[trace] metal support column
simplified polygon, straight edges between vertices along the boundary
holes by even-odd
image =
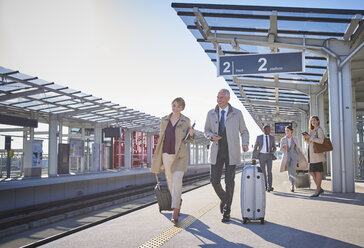
[[[198,160],[199,162],[199,146],[196,142],[195,144],[195,164],[199,164]]]
[[[63,120],[59,120],[59,124],[58,139],[58,143],[61,144],[63,143]]]
[[[354,168],[353,155],[354,157],[353,140],[352,93],[352,89],[350,63],[340,64],[341,60],[345,58],[344,56],[350,53],[350,45],[342,41],[335,40],[331,40],[327,42],[330,51],[326,50],[329,55],[329,68],[328,72],[329,86],[330,118],[330,137],[333,144],[334,152],[330,153],[331,157],[332,187],[334,192],[355,192],[354,181]],[[342,57],[340,57],[331,51],[334,51]]]
[[[310,113],[309,115],[311,116],[316,115],[314,116],[318,116],[318,108],[317,106],[318,104],[316,100],[317,100],[316,97],[316,95],[312,94],[310,96]]]
[[[81,173],[85,172],[86,168],[86,153],[84,150],[83,154],[85,154],[81,157],[80,162],[80,169],[79,169]],[[85,143],[84,144],[86,145],[85,138],[85,129],[83,126],[81,129],[81,137],[82,141],[84,141]],[[78,159],[77,157],[77,164],[79,160]],[[85,151],[85,146],[84,149]],[[77,167],[78,169],[78,166]]]
[[[124,138],[125,136],[125,154],[124,159],[125,168],[131,168],[132,166],[132,158],[131,154],[132,150],[132,136],[131,138],[132,131],[127,129],[125,129]]]
[[[357,134],[358,136],[357,119],[357,111],[356,94],[355,87],[356,86],[352,85],[352,98],[353,116],[352,116],[354,135],[353,139],[354,141],[354,158],[353,156],[354,162],[354,174],[355,178],[358,178],[359,166],[359,162],[358,145],[358,141]]]
[[[360,155],[359,158],[359,167],[360,173],[359,171],[360,177],[360,179],[364,179],[364,145],[363,128],[363,123],[359,123],[361,124],[358,124],[359,142]]]
[[[345,159],[344,157],[345,174],[341,176],[345,177],[345,184],[343,188],[343,192],[355,192],[355,178],[354,167],[355,169],[354,160],[354,135],[353,124],[352,91],[351,68],[351,63],[349,62],[343,66],[341,71],[342,77],[342,85],[343,109],[343,127],[344,147]],[[346,50],[346,54],[350,54],[350,49],[349,44],[342,43]]]
[[[320,125],[323,129],[326,135],[326,120],[325,116],[324,99],[324,95],[322,94],[317,97],[318,98],[317,102],[318,108],[318,112],[317,114],[320,120]]]
[[[308,124],[308,118],[307,114],[306,114],[302,112],[301,113],[301,122],[300,120],[301,128],[302,132],[301,133],[305,131],[308,132],[308,127],[307,122]],[[304,139],[302,135],[299,135],[300,139],[299,138],[301,145],[300,143],[303,153],[305,153],[307,156],[306,152],[307,154],[307,150],[306,143],[305,144]]]
[[[49,127],[49,139],[48,158],[48,177],[57,176],[57,127],[57,116],[52,114],[50,114]]]
[[[298,143],[299,143],[298,145],[302,148],[303,146],[302,145],[303,139],[300,137],[302,137],[301,133],[304,131],[306,131],[302,129],[302,120],[301,120],[297,122],[297,126],[294,131],[295,138],[296,136],[298,139]]]
[[[90,172],[91,171],[95,172],[103,170],[102,169],[102,128],[100,123],[96,123],[94,129],[94,141],[92,155],[92,160]]]
[[[151,133],[147,133],[147,167],[149,168],[151,167],[152,159],[153,142],[153,134]]]
[[[329,56],[328,61],[328,74],[329,86],[328,90],[329,102],[329,108],[330,136],[333,147],[335,152],[330,152],[330,157],[331,165],[330,165],[332,181],[332,188],[333,192],[342,192],[342,185],[341,170],[342,172],[341,163],[341,156],[340,149],[341,151],[340,141],[340,124],[339,107],[340,109],[339,100],[339,91],[338,68],[338,62],[336,58],[332,56]]]

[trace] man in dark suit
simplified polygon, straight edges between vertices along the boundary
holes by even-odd
[[[248,152],[249,137],[249,133],[247,128],[241,111],[233,107],[229,103],[230,97],[230,93],[228,89],[223,89],[218,92],[217,99],[217,103],[216,107],[208,112],[204,129],[205,135],[212,143],[210,147],[211,150],[210,155],[211,162],[210,179],[212,185],[220,200],[220,210],[223,215],[222,222],[229,222],[232,202],[235,184],[235,175],[236,165],[241,163],[241,148],[244,152]],[[221,184],[221,177],[225,166],[225,191]]]
[[[272,163],[274,152],[276,151],[276,147],[274,139],[274,136],[270,135],[271,130],[269,125],[265,125],[263,129],[264,129],[264,134],[262,135],[257,136],[257,138],[254,147],[252,158],[252,163],[254,164],[256,163],[256,159],[259,159],[260,166],[263,172],[265,179],[266,190],[269,192],[275,190],[272,186]],[[267,175],[268,173],[268,177],[267,179]]]

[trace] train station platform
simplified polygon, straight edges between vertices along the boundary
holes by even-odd
[[[183,194],[183,203],[181,211],[180,222],[175,226],[170,222],[171,212],[159,212],[157,203],[148,207],[79,232],[47,244],[43,247],[184,247],[316,247],[364,247],[364,225],[362,221],[364,217],[364,183],[356,183],[356,193],[332,193],[330,180],[324,180],[322,186],[326,190],[322,196],[315,198],[309,198],[314,191],[312,182],[310,188],[297,189],[294,193],[290,192],[287,174],[279,172],[279,161],[275,161],[273,167],[273,181],[274,191],[267,194],[265,225],[253,221],[247,224],[243,224],[240,210],[240,190],[241,172],[236,175],[235,193],[232,208],[231,219],[230,223],[222,223],[219,208],[219,201],[211,185],[207,185]]]

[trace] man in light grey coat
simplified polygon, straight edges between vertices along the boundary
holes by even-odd
[[[226,222],[230,221],[230,215],[235,183],[234,183],[236,164],[241,163],[240,134],[242,138],[242,148],[244,152],[248,151],[249,138],[249,134],[241,111],[231,106],[228,102],[230,99],[230,93],[227,89],[223,89],[218,92],[217,99],[217,106],[208,112],[204,130],[205,136],[212,141],[210,148],[211,149],[210,156],[211,161],[210,180],[214,188],[214,189],[221,201],[220,206],[220,210],[223,215],[222,222]],[[221,185],[221,178],[224,165],[225,165],[225,191]]]
[[[257,137],[254,147],[252,158],[252,161],[254,165],[256,161],[256,159],[259,159],[260,166],[263,172],[265,179],[266,190],[269,192],[275,190],[272,186],[272,180],[273,182],[272,173],[272,165],[273,155],[276,150],[276,144],[275,146],[274,136],[270,135],[271,130],[269,125],[265,125],[263,129],[264,129],[264,134]],[[268,175],[268,180],[267,178]]]

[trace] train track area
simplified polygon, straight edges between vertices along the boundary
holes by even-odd
[[[108,221],[138,210],[157,203],[154,191],[155,184],[148,184],[140,186],[125,188],[115,191],[55,203],[41,205],[33,207],[5,213],[0,213],[0,247],[37,247],[74,233]],[[209,171],[204,173],[191,175],[184,178],[183,187],[183,193],[196,189],[209,183]]]

